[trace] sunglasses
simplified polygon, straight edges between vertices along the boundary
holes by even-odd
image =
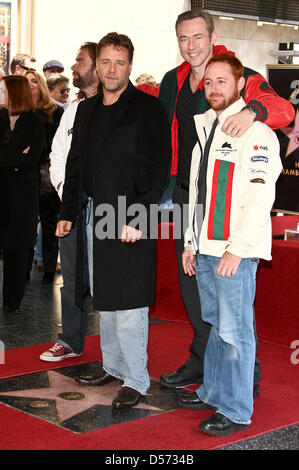
[[[52,67],[45,70],[52,72],[50,73],[56,73],[60,74],[63,70],[61,68],[57,67]]]
[[[60,95],[61,94],[64,94],[65,92],[69,93],[70,92],[70,88],[63,88],[59,90]]]
[[[28,67],[24,65],[20,65],[24,70],[29,71],[35,71],[37,70],[31,67]]]

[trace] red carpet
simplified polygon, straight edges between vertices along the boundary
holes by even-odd
[[[293,340],[299,339],[299,318],[298,309],[299,301],[298,278],[299,254],[299,242],[279,240],[273,240],[272,255],[272,262],[261,260],[257,275],[257,287],[255,307],[258,334],[259,338],[289,347]],[[157,284],[156,303],[151,309],[151,315],[159,318],[177,321],[188,322],[187,316],[179,290],[177,266],[175,250],[175,241],[171,239],[163,239],[159,237],[157,249]],[[283,217],[272,217],[272,224],[273,234],[283,234],[286,228],[295,228],[299,222],[299,216],[285,216]],[[161,224],[161,230],[162,234],[167,232],[169,227],[170,238],[173,236],[173,224]]]
[[[271,263],[261,263],[257,280],[256,314],[258,334],[262,340],[259,344],[259,356],[262,366],[261,396],[255,400],[255,408],[251,426],[246,431],[236,432],[230,437],[216,438],[206,435],[198,430],[198,423],[212,412],[181,409],[83,434],[76,434],[59,427],[3,405],[0,405],[0,449],[5,450],[39,449],[50,450],[56,449],[77,450],[99,449],[106,450],[209,450],[250,438],[299,422],[298,396],[299,384],[299,366],[291,363],[291,354],[295,352],[290,347],[291,342],[299,339],[298,310],[298,268],[299,244],[295,242],[285,242],[278,240],[273,243],[273,259]],[[163,372],[174,370],[183,363],[188,356],[188,348],[191,342],[192,332],[179,291],[174,241],[158,239],[158,263],[156,304],[151,308],[151,315],[158,318],[172,320],[172,322],[151,326],[149,340],[149,371],[152,378],[158,379]],[[0,366],[0,377],[4,378],[100,360],[98,335],[86,338],[85,352],[83,356],[59,363],[47,363],[39,360],[39,355],[53,343],[6,351],[5,364]],[[283,233],[285,227],[296,226],[298,217],[273,217],[273,233]]]
[[[184,362],[188,356],[188,349],[192,335],[192,331],[189,323],[181,324],[174,322],[151,326],[149,337],[149,366],[152,378],[159,378],[162,373],[169,370],[175,369],[179,366],[181,361]],[[13,349],[6,351],[5,358],[5,364],[0,364],[0,379],[6,378],[68,366],[101,360],[101,355],[99,349],[99,336],[95,335],[86,337],[85,350],[83,355],[76,358],[71,358],[66,361],[58,362],[44,362],[39,359],[40,354],[53,345],[54,342],[22,348]],[[169,345],[167,341],[167,347],[162,354],[161,349],[165,343],[165,338],[174,338]]]
[[[157,245],[157,271],[156,294],[156,302],[151,308],[150,312],[152,316],[162,319],[189,322],[187,315],[180,292],[178,282],[178,276],[177,263],[175,249],[175,242],[172,238],[168,239],[163,239],[159,238]],[[170,237],[172,237],[173,225],[169,223]]]
[[[252,437],[299,422],[298,397],[299,382],[298,365],[291,365],[290,356],[293,350],[261,341],[259,357],[262,365],[261,396],[255,400],[255,409],[251,425],[248,430],[235,433],[231,436],[216,438],[201,433],[198,429],[199,421],[210,415],[211,411],[196,411],[180,409],[151,417],[123,424],[119,424],[84,434],[75,434],[59,427],[3,405],[0,405],[1,420],[0,427],[0,449],[21,450],[27,449],[60,450],[91,450],[95,449],[110,450],[181,450],[212,449]],[[157,378],[166,370],[171,370],[178,366],[187,355],[187,349],[191,339],[191,329],[188,324],[178,323],[151,325],[149,348],[149,369],[151,377]],[[55,368],[56,364],[41,363],[38,358],[38,354],[45,349],[46,345],[11,350],[6,353],[7,365],[0,365],[1,377],[13,376],[23,373]],[[58,364],[58,367],[63,367],[76,363],[98,360],[98,336],[87,337],[86,352],[82,357]]]
[[[0,378],[5,378],[28,374],[33,372],[37,372],[54,369],[61,367],[65,367],[66,361],[54,363],[46,362],[39,360],[39,355],[53,345],[53,342],[44,344],[22,348],[12,349],[5,352],[5,364],[0,365]],[[67,360],[67,366],[95,361],[100,359],[99,346],[99,336],[90,336],[86,338],[84,355],[80,356],[77,358],[71,358]]]

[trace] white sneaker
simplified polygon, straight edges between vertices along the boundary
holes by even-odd
[[[66,347],[58,343],[55,343],[51,348],[40,355],[40,359],[44,361],[51,362],[55,362],[74,357],[80,356],[83,354],[77,354],[73,352],[70,348],[66,348]]]

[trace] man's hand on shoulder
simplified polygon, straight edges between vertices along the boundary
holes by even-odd
[[[225,121],[221,129],[224,132],[232,137],[241,137],[249,127],[253,124],[255,117],[254,113],[253,113],[247,108],[245,108],[239,112],[228,117]]]

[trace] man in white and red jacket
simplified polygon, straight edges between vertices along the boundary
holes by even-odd
[[[212,108],[205,113],[194,117],[197,132],[201,146],[197,142],[192,155],[189,197],[189,225],[185,235],[185,248],[182,258],[185,275],[196,276],[201,303],[203,320],[212,325],[204,359],[204,382],[197,391],[180,398],[181,405],[196,403],[196,409],[214,408],[217,412],[200,423],[199,429],[211,435],[222,436],[248,428],[253,412],[253,387],[255,354],[256,348],[253,321],[253,304],[255,296],[256,272],[259,258],[271,260],[271,210],[275,197],[275,183],[282,169],[278,140],[274,132],[266,125],[257,121],[239,137],[228,136],[221,128],[229,115],[237,113],[244,108],[244,100],[239,96],[245,84],[242,65],[238,59],[228,54],[221,54],[210,59],[206,67],[204,82],[206,97]],[[195,214],[199,208],[204,210],[199,214]]]
[[[205,113],[211,106],[206,99],[204,91],[204,75],[206,64],[211,57],[227,52],[234,56],[233,52],[227,50],[225,46],[215,44],[217,37],[214,27],[212,16],[203,10],[193,10],[182,13],[178,18],[176,24],[176,30],[180,52],[185,61],[178,67],[166,73],[161,83],[159,97],[163,102],[167,110],[172,132],[172,161],[170,169],[170,186],[174,186],[172,199],[175,204],[181,206],[188,204],[189,190],[189,179],[192,151],[198,139],[193,119],[193,115]],[[222,125],[222,129],[229,137],[240,136],[256,121],[263,122],[273,129],[288,126],[294,118],[294,110],[291,103],[278,95],[274,91],[260,74],[244,66],[244,73],[245,85],[240,94],[245,102],[243,108],[229,114]],[[165,386],[171,388],[178,388],[197,383],[201,384],[203,380],[203,360],[210,331],[210,325],[202,321],[200,301],[195,278],[186,276],[182,268],[181,256],[184,249],[184,242],[183,237],[176,239],[176,247],[180,289],[188,315],[194,329],[194,337],[190,348],[190,358],[175,371],[170,373],[164,373],[161,378],[161,383]],[[259,392],[260,364],[256,359],[254,390],[253,392],[256,397]],[[183,226],[180,233],[184,233]]]

